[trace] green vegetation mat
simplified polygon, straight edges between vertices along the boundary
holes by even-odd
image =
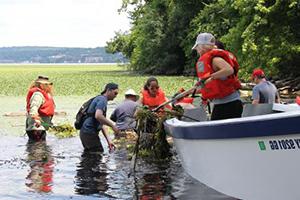
[[[0,65],[0,73],[1,77],[0,82],[0,95],[5,96],[25,96],[29,86],[34,79],[39,75],[43,75],[48,76],[54,82],[54,96],[92,96],[100,93],[106,83],[111,82],[115,82],[119,84],[120,90],[120,94],[117,98],[123,98],[123,94],[127,89],[131,88],[138,92],[140,91],[149,75],[141,75],[129,73],[124,66],[112,65],[35,65],[23,65]],[[178,91],[180,87],[187,89],[193,86],[193,77],[173,76],[156,76],[161,87],[165,92],[167,96],[171,96]]]

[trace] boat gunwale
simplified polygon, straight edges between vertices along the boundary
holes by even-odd
[[[166,130],[171,136],[175,138],[190,139],[219,139],[234,138],[255,137],[272,136],[279,135],[300,134],[300,112],[299,110],[293,111],[254,116],[239,118],[220,120],[213,121],[191,122],[187,122],[181,121],[175,118],[170,119],[165,121],[164,125]]]

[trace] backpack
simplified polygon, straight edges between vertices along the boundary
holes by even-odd
[[[76,115],[75,121],[74,123],[74,127],[78,130],[80,130],[84,122],[89,116],[93,116],[93,113],[89,113],[87,112],[89,107],[91,103],[95,98],[96,96],[89,99],[89,100],[83,103]]]

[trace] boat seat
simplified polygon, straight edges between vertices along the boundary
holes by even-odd
[[[277,112],[273,110],[273,104],[245,104],[243,110],[242,117],[246,117],[253,116],[269,114],[275,113]]]
[[[201,105],[200,107],[190,108],[184,110],[183,116],[181,120],[184,121],[190,122],[201,121],[207,121],[208,119],[208,118],[207,114],[205,110]]]

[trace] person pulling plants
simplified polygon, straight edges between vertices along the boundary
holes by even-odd
[[[53,95],[53,84],[48,77],[44,76],[38,76],[38,78],[32,82],[29,88],[26,99],[26,108],[27,112],[26,119],[26,132],[28,136],[30,141],[40,141],[46,139],[46,132],[52,124],[52,118],[54,114],[55,106]]]
[[[87,110],[88,116],[84,121],[80,130],[80,139],[85,150],[89,151],[98,152],[103,152],[104,150],[99,137],[99,131],[101,130],[108,144],[110,151],[114,149],[115,147],[114,143],[109,139],[108,135],[108,131],[104,125],[111,127],[115,134],[120,134],[120,130],[108,119],[106,117],[107,105],[108,101],[112,101],[118,94],[118,85],[114,83],[108,83],[103,90],[100,95],[95,97],[92,101]]]

